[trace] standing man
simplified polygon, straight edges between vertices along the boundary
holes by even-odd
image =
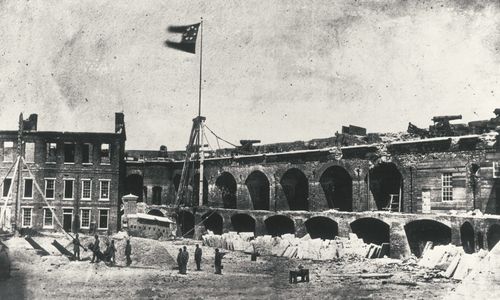
[[[72,244],[73,242],[73,253],[75,257],[79,262],[80,259],[80,247],[81,245],[79,239],[79,235],[77,232],[74,238]]]
[[[183,270],[183,274],[186,274],[187,272],[187,264],[189,259],[189,255],[187,251],[187,247],[185,246],[183,247],[182,258]]]
[[[198,246],[200,245],[196,244],[195,255],[194,253],[196,265],[197,269],[195,270],[200,271],[201,271],[200,265],[201,263],[202,253],[202,249]]]
[[[112,264],[114,265],[115,263],[115,256],[116,250],[114,240],[111,240],[110,251],[110,259]]]
[[[130,257],[131,253],[131,249],[130,240],[128,239],[127,238],[125,250],[126,261],[126,265],[129,267],[132,261]],[[114,258],[113,256],[113,260],[114,262]]]
[[[179,251],[177,258],[177,262],[180,275],[181,274],[182,274],[183,263],[182,262],[182,248],[180,248]]]
[[[98,235],[95,235],[95,240],[93,246],[93,256],[91,262],[92,264],[96,258],[96,260],[97,264],[98,263],[100,262],[99,253],[100,250],[99,241]]]
[[[221,271],[223,267],[222,264],[222,259],[225,253],[221,253],[217,247],[215,250],[215,260],[214,264],[215,268],[215,274],[217,274],[222,275]]]

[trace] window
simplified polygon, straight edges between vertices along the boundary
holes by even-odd
[[[46,158],[46,163],[56,163],[57,161],[57,144],[55,143],[47,143]]]
[[[73,199],[74,179],[64,179],[64,195],[63,199]]]
[[[81,198],[84,200],[90,200],[91,198],[91,180],[85,179],[86,180],[82,180],[82,193]]]
[[[101,144],[100,152],[101,164],[110,164],[110,145],[108,144]]]
[[[9,190],[12,182],[12,179],[10,178],[5,178],[3,186],[3,197],[7,197],[8,195]]]
[[[100,209],[99,212],[99,220],[98,229],[108,229],[108,218],[109,210],[105,209]]]
[[[493,162],[493,178],[500,178],[500,163],[498,162]]]
[[[54,199],[55,193],[55,179],[45,179],[45,195],[46,199]]]
[[[82,163],[85,164],[91,164],[92,162],[92,144],[86,143],[82,145]]]
[[[109,196],[110,182],[109,180],[101,180],[100,183],[100,199],[103,200],[109,200]]]
[[[452,177],[453,177],[452,173],[443,173],[442,176],[442,200],[445,201],[452,201],[453,199],[453,194]]]
[[[64,163],[74,163],[75,161],[75,144],[73,143],[65,143],[64,146]]]
[[[25,161],[29,163],[33,163],[34,162],[35,150],[35,143],[33,142],[26,142],[25,145]]]
[[[90,227],[90,218],[91,212],[90,214],[90,209],[81,209],[80,214],[81,218],[80,219],[80,227],[85,229],[89,229]]]
[[[32,208],[22,208],[22,227],[31,227],[32,221]]]
[[[24,181],[24,189],[23,198],[33,198],[33,179],[29,178],[25,178]]]
[[[13,162],[14,158],[14,143],[11,141],[4,141],[3,144],[3,161],[6,162]]]
[[[43,223],[43,227],[46,228],[53,228],[53,216],[52,211],[48,208],[44,208]]]

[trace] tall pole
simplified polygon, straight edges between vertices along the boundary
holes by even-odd
[[[21,187],[22,173],[22,169],[21,167],[18,171],[17,176],[17,192],[15,204],[14,226],[13,227],[15,233],[18,233],[18,230],[19,216],[21,208],[20,209],[21,203]],[[22,143],[23,137],[22,139],[23,129],[23,114],[21,113],[19,117],[18,137],[17,146],[17,156],[19,161],[22,156]]]
[[[203,30],[203,18],[201,18],[200,27],[200,55],[199,74],[199,102],[198,117],[202,116],[201,115],[201,109],[202,89],[202,50],[203,40],[202,36]]]
[[[203,194],[204,172],[204,142],[203,138],[204,132],[203,133],[204,127],[204,118],[201,117],[201,102],[202,80],[202,51],[203,39],[202,35],[203,31],[203,20],[201,17],[200,28],[200,70],[199,75],[200,73],[199,82],[199,108],[198,113],[199,129],[198,133],[199,141],[199,183],[199,191],[198,206],[203,206]]]

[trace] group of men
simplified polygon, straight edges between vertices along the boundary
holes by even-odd
[[[103,252],[100,251],[100,241],[98,235],[95,235],[95,239],[93,243],[90,244],[88,248],[92,251],[93,255],[91,261],[91,263],[103,261],[112,265],[116,264],[115,263],[116,247],[113,239],[111,242],[106,242],[106,250]],[[189,254],[185,245],[183,248],[180,248],[177,258],[178,269],[180,274],[187,274],[187,264],[189,260]],[[222,259],[225,253],[220,252],[218,248],[216,248],[214,262],[215,274],[222,274]],[[75,259],[80,260],[80,247],[87,250],[80,242],[78,233],[77,232],[73,240],[73,252]],[[194,257],[196,265],[196,271],[201,271],[202,250],[197,243],[195,250]],[[131,257],[131,250],[130,239],[127,239],[125,249],[126,265],[129,266],[132,262]]]
[[[178,269],[180,274],[187,274],[187,264],[189,260],[189,254],[185,245],[184,247],[179,249],[179,252],[177,258]],[[215,252],[215,261],[214,259],[215,274],[222,274],[221,270],[223,269],[222,263],[222,259],[225,253],[220,252],[216,247]],[[201,271],[202,250],[197,243],[194,256],[196,265],[196,271]]]
[[[105,263],[109,263],[113,266],[116,262],[115,260],[116,250],[114,240],[111,240],[111,242],[106,241],[106,248],[104,252],[100,252],[100,241],[98,235],[95,235],[95,241],[89,245],[89,249],[92,251],[93,255],[90,263],[99,263],[102,259]],[[73,244],[73,252],[75,259],[80,260],[80,247],[86,250],[86,249],[80,242],[78,233],[77,232],[72,242]],[[131,248],[130,241],[131,240],[127,239],[125,248],[126,264],[128,267],[132,261],[130,257],[131,253]]]

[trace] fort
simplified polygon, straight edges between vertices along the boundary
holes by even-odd
[[[497,117],[480,123],[474,122],[461,126],[451,124],[446,116],[434,118],[434,123],[424,136],[416,134],[410,122],[409,133],[389,134],[370,134],[356,126],[344,127],[342,133],[330,138],[299,142],[253,146],[243,152],[236,149],[222,149],[206,154],[204,162],[203,191],[203,205],[199,206],[198,192],[199,173],[195,173],[189,187],[192,200],[179,212],[175,207],[175,198],[179,185],[183,163],[182,152],[128,150],[125,155],[126,169],[124,193],[138,196],[136,201],[144,203],[138,209],[142,212],[159,216],[174,216],[181,235],[199,238],[208,230],[218,233],[233,231],[246,231],[277,236],[286,233],[295,233],[298,237],[309,233],[311,237],[330,238],[356,233],[366,242],[391,243],[391,257],[405,257],[411,252],[418,256],[426,241],[442,244],[462,245],[468,253],[483,249],[491,249],[500,238],[500,154],[498,109],[494,111]]]
[[[115,232],[123,227],[134,234],[155,238],[165,238],[176,233],[180,236],[199,238],[209,231],[219,234],[231,231],[277,236],[288,233],[301,237],[308,234],[313,238],[333,239],[337,236],[345,237],[354,232],[367,243],[389,243],[392,257],[405,257],[412,253],[419,256],[426,243],[462,245],[467,253],[492,248],[500,239],[500,173],[499,112],[497,108],[495,118],[466,125],[449,124],[462,116],[441,116],[433,118],[434,123],[427,131],[410,124],[407,133],[367,133],[366,129],[352,125],[344,127],[332,137],[301,142],[255,145],[257,141],[241,141],[241,147],[204,152],[203,192],[199,192],[200,175],[198,169],[199,160],[194,156],[190,161],[191,169],[184,203],[176,203],[186,153],[182,151],[168,151],[164,145],[158,151],[126,150],[125,122],[123,113],[116,113],[115,133],[78,133],[37,131],[37,114],[23,121],[22,146],[18,147],[18,131],[0,131],[2,150],[1,175],[6,178],[2,198],[7,200],[2,227],[8,231],[13,225],[26,230],[56,231],[60,225],[68,232]],[[13,179],[10,170],[17,154],[16,147],[28,163],[22,171],[21,188],[9,192]],[[19,192],[21,201],[18,207],[13,206]],[[42,186],[43,190],[36,192],[35,186]],[[54,216],[62,221],[54,223]]]

